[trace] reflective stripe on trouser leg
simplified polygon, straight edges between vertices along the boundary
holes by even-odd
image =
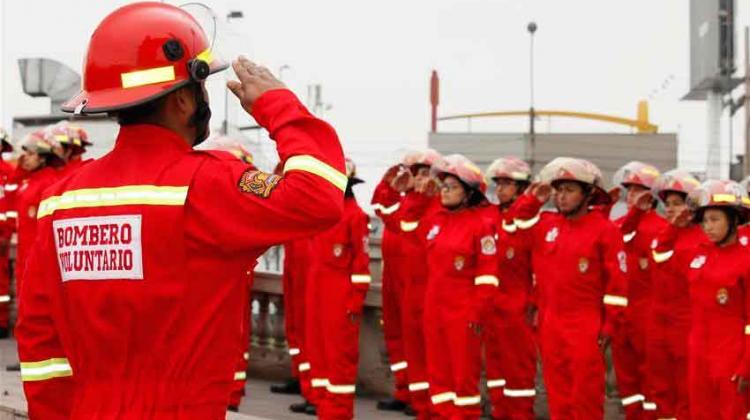
[[[503,391],[504,396],[511,398],[530,398],[536,396],[536,389],[512,389],[505,387]]]

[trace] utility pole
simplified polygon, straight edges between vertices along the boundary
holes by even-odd
[[[745,27],[745,72],[744,76],[745,88],[744,104],[745,112],[745,155],[743,163],[744,163],[744,177],[750,176],[750,27]]]
[[[535,133],[535,121],[534,98],[534,35],[538,27],[535,22],[531,22],[527,25],[527,29],[530,35],[530,102],[529,119],[530,117],[529,126],[529,149],[528,158],[530,167],[533,169],[536,162],[535,149],[536,138]]]

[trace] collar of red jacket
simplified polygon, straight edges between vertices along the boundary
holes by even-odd
[[[185,140],[176,133],[170,130],[160,126],[149,124],[135,124],[121,127],[116,142],[115,149],[126,147],[143,147],[144,151],[152,152],[156,150],[164,151],[168,150],[185,152],[192,149]]]

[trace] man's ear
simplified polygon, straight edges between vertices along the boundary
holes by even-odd
[[[187,120],[193,115],[196,106],[193,91],[188,85],[179,89],[172,94],[168,100],[170,102],[169,106],[183,119]]]

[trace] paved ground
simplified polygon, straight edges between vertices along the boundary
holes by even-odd
[[[250,415],[249,419],[256,420],[266,419],[281,420],[293,420],[312,419],[313,417],[301,414],[295,414],[288,411],[288,406],[293,403],[301,401],[300,396],[292,396],[272,394],[269,391],[270,382],[262,379],[252,378],[248,382],[246,388],[246,395],[240,407],[241,413]],[[0,402],[8,402],[15,407],[20,407],[24,405],[24,400],[20,378],[17,372],[5,372],[5,366],[17,362],[17,354],[14,340],[5,339],[0,341]],[[355,413],[356,419],[408,419],[404,414],[379,412],[375,408],[376,400],[369,398],[359,397],[356,402]]]

